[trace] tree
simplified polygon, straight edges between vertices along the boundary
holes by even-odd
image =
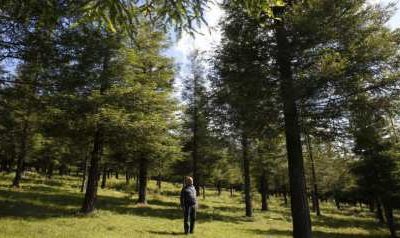
[[[250,150],[255,139],[268,132],[269,127],[271,127],[277,116],[275,104],[276,94],[276,86],[273,79],[275,75],[271,73],[270,68],[271,64],[268,60],[270,51],[264,46],[268,44],[268,38],[258,34],[260,29],[257,22],[253,19],[247,16],[244,12],[237,8],[231,8],[227,7],[227,16],[224,22],[222,44],[220,48],[217,52],[213,64],[212,82],[216,114],[220,121],[219,125],[225,127],[227,131],[237,139],[237,143],[241,145],[241,154],[243,165],[243,170],[246,210],[246,216],[252,216],[251,193],[251,177],[250,173],[251,161],[251,155]],[[265,121],[272,122],[266,125]],[[236,34],[240,32],[243,34]]]
[[[378,110],[371,110],[372,100],[365,95],[361,95],[353,102],[357,105],[353,110],[353,133],[355,140],[354,152],[360,156],[360,160],[356,162],[353,168],[353,172],[357,177],[357,182],[360,187],[360,190],[369,195],[372,200],[383,204],[388,227],[390,231],[391,237],[396,238],[395,224],[393,214],[393,208],[395,205],[396,194],[400,191],[400,181],[396,178],[395,173],[399,170],[395,161],[399,158],[388,152],[393,146],[391,140],[392,138],[386,134],[388,130],[386,122],[382,116],[382,107]]]
[[[270,60],[276,63],[276,68],[279,73],[280,98],[283,108],[289,171],[293,224],[293,237],[311,237],[311,225],[307,201],[299,115],[299,100],[318,99],[316,105],[314,102],[314,112],[325,112],[333,108],[333,112],[340,111],[342,103],[350,95],[359,93],[350,85],[359,79],[357,69],[372,69],[368,56],[376,54],[365,54],[365,49],[380,54],[386,52],[396,52],[396,50],[381,50],[383,45],[378,46],[371,41],[365,41],[366,37],[370,39],[387,34],[388,30],[382,24],[388,19],[384,17],[385,8],[366,7],[366,1],[349,2],[345,1],[285,1],[268,1],[256,2],[234,1],[228,4],[243,6],[250,16],[254,18],[275,40],[276,49]],[[393,78],[387,78],[377,77],[373,85],[360,90],[369,90],[379,88],[393,82]],[[343,52],[354,50],[360,52],[352,55],[361,58],[350,57],[348,60]],[[383,37],[388,46],[392,44],[393,40]],[[353,62],[348,65],[359,67],[346,67],[346,62]],[[328,96],[328,100],[322,100]],[[359,43],[364,41],[365,45]]]

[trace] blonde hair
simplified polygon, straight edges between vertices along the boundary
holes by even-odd
[[[185,185],[193,185],[193,178],[189,176],[186,176],[185,179]]]

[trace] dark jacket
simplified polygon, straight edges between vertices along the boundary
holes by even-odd
[[[182,188],[180,198],[180,203],[181,207],[185,207],[192,206],[196,205],[197,201],[196,200],[196,191],[193,185],[189,185]]]

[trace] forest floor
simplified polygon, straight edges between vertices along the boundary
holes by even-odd
[[[80,179],[73,177],[56,177],[50,180],[35,174],[30,174],[22,182],[21,188],[17,189],[11,188],[12,174],[0,174],[0,238],[56,238],[60,237],[71,238],[99,238],[130,237],[134,238],[145,237],[167,237],[184,236],[182,230],[183,225],[182,212],[178,207],[180,186],[164,182],[161,195],[157,190],[154,180],[150,182],[148,205],[144,206],[135,205],[136,194],[131,192],[131,186],[127,188],[124,184],[124,179],[117,180],[113,178],[108,181],[109,188],[99,190],[97,209],[94,214],[87,216],[77,214],[81,204],[83,196],[79,191]],[[231,198],[228,192],[224,191],[221,196],[217,196],[215,190],[207,190],[206,199],[200,198],[199,202],[198,221],[195,233],[189,237],[208,238],[212,237],[225,238],[265,237],[270,238],[291,238],[291,225],[290,208],[283,206],[281,198],[273,198],[269,199],[270,211],[261,213],[258,201],[254,202],[254,218],[244,218],[244,209],[240,193]],[[338,212],[331,203],[322,203],[322,217],[312,216],[314,238],[378,238],[389,237],[385,227],[377,224],[373,216],[366,208],[348,207]]]

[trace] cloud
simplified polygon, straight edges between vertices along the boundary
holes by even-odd
[[[203,24],[197,31],[200,33],[195,33],[194,37],[185,32],[183,33],[181,37],[176,43],[171,50],[177,56],[175,59],[177,63],[183,64],[187,63],[187,56],[196,49],[202,52],[210,52],[214,46],[218,45],[220,41],[221,37],[219,22],[223,15],[223,11],[217,3],[210,3],[208,7],[209,7],[205,14],[205,18],[208,26]]]

